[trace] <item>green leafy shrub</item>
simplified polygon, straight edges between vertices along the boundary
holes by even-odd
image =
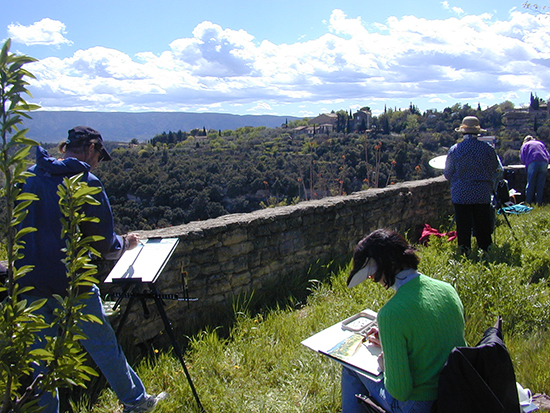
[[[41,316],[36,315],[36,311],[46,302],[45,298],[29,303],[20,295],[30,291],[32,287],[19,288],[17,281],[33,268],[29,266],[17,267],[17,260],[23,257],[24,251],[23,235],[37,230],[33,228],[18,228],[27,213],[27,207],[38,198],[34,195],[22,192],[21,186],[31,174],[27,170],[27,160],[31,147],[38,144],[25,137],[26,129],[18,130],[23,117],[30,117],[26,112],[39,108],[39,106],[26,103],[21,94],[28,94],[26,78],[33,76],[22,67],[35,59],[9,53],[10,43],[8,39],[0,51],[0,131],[2,139],[0,149],[0,169],[3,185],[0,191],[0,196],[5,202],[6,210],[2,220],[3,248],[7,260],[8,278],[0,283],[0,292],[6,296],[0,304],[0,413],[40,411],[36,405],[37,397],[44,392],[74,385],[85,386],[91,375],[96,375],[95,371],[85,364],[85,358],[78,341],[85,338],[78,327],[78,322],[84,320],[94,322],[98,320],[82,312],[82,305],[77,303],[83,296],[78,290],[94,282],[95,266],[91,264],[90,254],[99,255],[88,245],[99,238],[93,237],[83,238],[79,230],[80,224],[85,221],[97,221],[96,218],[86,216],[80,212],[83,204],[98,202],[91,196],[101,188],[89,188],[86,183],[79,182],[80,176],[67,179],[58,188],[59,201],[62,214],[63,233],[58,235],[68,238],[65,261],[69,283],[69,288],[65,297],[55,297],[61,305],[55,321],[59,331],[56,337],[46,337],[44,347],[32,349],[36,334],[48,327]],[[44,364],[47,368],[45,374],[40,374],[31,382],[32,369],[38,364]]]

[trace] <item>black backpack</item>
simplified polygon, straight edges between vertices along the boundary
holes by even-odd
[[[438,388],[438,398],[432,409],[432,413],[521,413],[513,364],[507,349],[504,344],[501,329],[501,320],[499,316],[495,326],[486,330],[482,339],[476,347],[455,347],[452,351],[440,374]]]
[[[505,179],[500,179],[496,187],[495,194],[496,207],[499,208],[505,206],[506,203],[510,201],[509,188],[508,181]]]

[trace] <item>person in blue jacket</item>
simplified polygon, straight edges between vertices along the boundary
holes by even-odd
[[[90,172],[101,160],[112,160],[105,148],[100,133],[89,127],[79,126],[68,131],[68,138],[58,146],[64,155],[63,159],[54,159],[41,147],[36,148],[36,164],[28,170],[35,175],[28,178],[22,191],[36,194],[40,200],[32,202],[20,227],[33,227],[38,230],[25,235],[24,257],[17,262],[18,267],[29,264],[34,268],[18,281],[20,287],[33,287],[22,297],[30,301],[48,297],[47,303],[37,311],[51,324],[55,318],[53,313],[59,304],[53,295],[65,296],[68,285],[65,266],[62,260],[66,255],[61,251],[65,246],[65,240],[61,238],[61,215],[57,190],[64,178],[83,173],[83,181],[90,186],[103,188],[100,180]],[[124,406],[123,413],[151,411],[166,393],[156,396],[148,395],[141,380],[128,363],[103,309],[98,286],[94,285],[84,303],[84,310],[100,319],[103,323],[81,322],[80,326],[87,339],[80,342],[95,362]],[[129,234],[123,237],[115,234],[112,212],[106,193],[103,189],[95,198],[99,201],[99,205],[85,205],[83,209],[87,216],[100,218],[98,223],[86,222],[81,225],[82,236],[100,235],[105,239],[92,243],[93,247],[107,260],[116,260],[127,250],[137,247],[139,240],[138,234]],[[44,413],[59,413],[59,401],[56,393],[43,393],[39,400],[39,405],[44,407]],[[53,326],[41,332],[41,336],[55,336],[57,329]],[[44,367],[36,368],[35,375],[39,373]],[[35,345],[40,346],[38,338]]]

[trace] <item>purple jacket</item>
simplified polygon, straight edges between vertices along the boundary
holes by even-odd
[[[550,155],[546,148],[545,144],[539,141],[535,140],[531,140],[523,144],[520,150],[520,154],[521,162],[527,167],[531,162],[541,161],[549,163],[550,159]]]

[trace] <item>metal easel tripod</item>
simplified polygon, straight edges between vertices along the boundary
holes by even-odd
[[[498,216],[498,214],[503,215],[507,224],[511,231],[513,238],[517,240],[513,229],[508,218],[507,213],[504,209],[505,204],[504,204],[502,196],[503,195],[499,196],[498,191],[494,191],[493,196],[493,206]],[[508,185],[507,180],[505,184],[506,186],[506,191],[508,191]],[[508,197],[509,201],[510,197]],[[500,186],[500,181],[499,184]]]
[[[120,304],[123,298],[129,298],[128,302],[117,329],[116,335],[119,335],[126,321],[135,300],[139,299],[143,307],[145,318],[148,318],[150,314],[147,305],[147,300],[153,300],[164,324],[165,331],[170,338],[173,349],[181,364],[196,402],[201,413],[207,413],[202,405],[184,360],[181,348],[174,334],[172,326],[164,308],[165,304],[163,300],[173,300],[190,302],[199,300],[195,298],[189,298],[188,293],[187,284],[185,281],[184,272],[182,272],[183,298],[176,294],[163,294],[159,292],[154,283],[143,283],[141,279],[137,278],[124,278],[112,280],[114,284],[123,284],[123,292],[111,294],[118,299],[113,308],[114,311]],[[141,288],[143,284],[147,285],[148,289],[143,292]]]

